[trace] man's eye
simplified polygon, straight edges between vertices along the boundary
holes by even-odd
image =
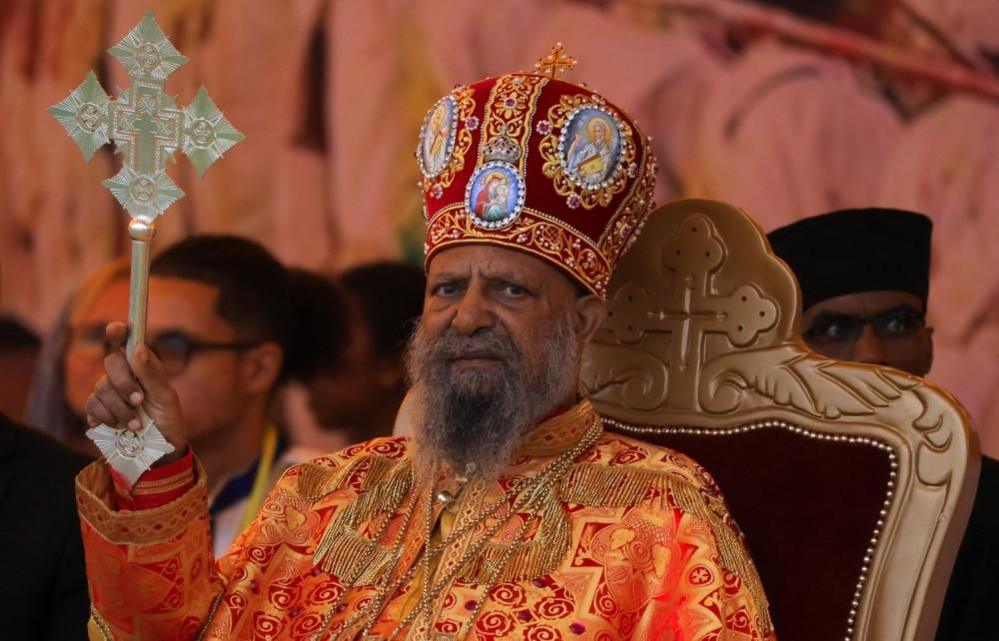
[[[813,328],[811,332],[812,336],[815,337],[827,340],[841,340],[846,333],[846,328],[838,323],[830,323],[822,326]]]
[[[855,332],[855,324],[847,321],[831,321],[814,325],[806,332],[806,336],[809,340],[832,341],[842,341],[852,338]]]
[[[886,314],[874,321],[876,330],[881,333],[888,336],[901,336],[913,333],[925,325],[925,320],[921,314],[913,310],[906,309],[902,309]]]
[[[452,283],[443,283],[435,285],[432,289],[432,294],[435,296],[445,296],[443,297],[453,296],[458,290],[457,284]]]
[[[520,297],[528,295],[529,293],[527,289],[515,283],[505,283],[502,288],[503,293],[512,297]]]
[[[907,318],[895,317],[888,320],[884,327],[885,331],[889,334],[902,334],[910,331],[910,325]]]

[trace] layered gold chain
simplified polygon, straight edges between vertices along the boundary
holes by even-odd
[[[393,580],[405,547],[404,538],[414,513],[421,491],[414,490],[395,541],[388,571],[376,590],[375,597],[363,608],[345,621],[340,630],[349,630],[362,619],[367,618],[360,638],[366,637],[391,598],[420,568],[424,577],[420,601],[396,627],[388,637],[390,641],[420,617],[428,617],[433,605],[461,571],[518,511],[535,511],[548,492],[557,491],[557,487],[576,459],[599,440],[603,427],[599,417],[594,417],[586,431],[574,447],[561,454],[533,477],[520,479],[499,499],[485,508],[479,516],[455,530],[437,545],[432,545],[434,488],[433,482],[425,494],[424,521],[426,538],[420,563],[414,563],[410,569],[397,579]],[[475,541],[444,576],[431,583],[432,562],[449,547],[489,519],[503,505],[510,506],[504,515]],[[526,518],[500,560],[490,566],[485,590],[456,638],[463,638],[470,630],[502,571],[521,543],[532,519]],[[353,589],[368,559],[356,565],[360,569],[343,582],[343,589],[325,616],[313,641],[319,641],[327,631],[337,610],[348,591]],[[389,513],[372,538],[376,542],[383,536],[392,517]],[[433,627],[429,620],[426,625]]]

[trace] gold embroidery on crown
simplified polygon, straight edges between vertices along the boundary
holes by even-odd
[[[579,199],[579,204],[586,209],[591,209],[597,206],[608,206],[615,195],[623,191],[628,183],[629,174],[634,175],[632,168],[635,162],[636,150],[631,126],[619,116],[599,97],[579,94],[573,96],[563,96],[560,101],[549,109],[548,120],[551,124],[551,130],[542,140],[539,146],[540,155],[544,161],[543,172],[545,176],[552,179],[556,193],[562,196],[574,196]],[[569,116],[579,107],[588,103],[613,116],[620,132],[620,155],[618,163],[606,186],[592,190],[579,187],[566,172],[559,149],[559,137],[561,129],[568,125]]]
[[[677,509],[708,522],[718,546],[722,566],[739,577],[752,595],[760,611],[760,628],[767,634],[772,628],[768,601],[753,562],[746,552],[742,536],[736,529],[722,500],[703,491],[692,481],[679,475],[629,466],[611,466],[589,463],[577,463],[569,474],[562,480],[561,495],[562,501],[593,507],[633,507],[644,503]]]
[[[630,193],[608,223],[598,242],[600,249],[608,259],[615,263],[619,257],[625,254],[638,237],[654,205],[654,191],[657,166],[655,156],[647,143],[643,147],[644,159],[644,171],[640,172],[639,178],[633,186]]]
[[[483,146],[482,157],[485,162],[497,161],[506,163],[512,165],[516,165],[520,158],[522,153],[519,144],[506,134],[504,129],[504,132],[486,142]]]
[[[531,210],[524,208],[515,223],[503,229],[484,231],[474,226],[462,206],[443,210],[435,215],[429,224],[427,237],[428,253],[450,242],[487,242],[493,245],[507,246],[531,252],[540,256],[556,260],[574,273],[591,290],[602,296],[610,277],[611,271],[607,261],[588,238],[567,228],[564,224],[546,219]]]
[[[524,173],[527,157],[526,149],[531,132],[530,126],[536,106],[537,100],[548,79],[540,76],[515,74],[500,77],[491,90],[487,103],[478,156],[477,166],[483,164],[485,148],[492,139],[501,136],[507,136],[517,144],[521,152],[517,166],[520,172]]]

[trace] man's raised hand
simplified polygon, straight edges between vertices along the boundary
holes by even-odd
[[[126,358],[124,346],[127,338],[127,328],[124,323],[114,322],[106,327],[106,337],[112,348],[104,361],[105,375],[98,383],[85,405],[88,424],[93,427],[103,423],[114,428],[138,431],[142,426],[138,411],[139,406],[143,408],[169,443],[174,446],[175,451],[162,457],[155,465],[160,466],[178,459],[186,453],[187,439],[178,397],[170,382],[160,361],[146,345],[140,345],[136,347],[130,364]]]

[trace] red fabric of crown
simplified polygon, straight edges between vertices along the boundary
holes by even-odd
[[[615,265],[637,235],[652,208],[656,166],[653,151],[633,120],[618,108],[590,90],[555,78],[559,69],[556,64],[547,74],[521,72],[483,80],[470,86],[458,86],[430,108],[421,132],[417,155],[423,177],[428,228],[425,249],[427,267],[435,254],[455,245],[482,243],[520,250],[552,263],[602,299]],[[561,51],[558,45],[549,59],[557,59]]]

